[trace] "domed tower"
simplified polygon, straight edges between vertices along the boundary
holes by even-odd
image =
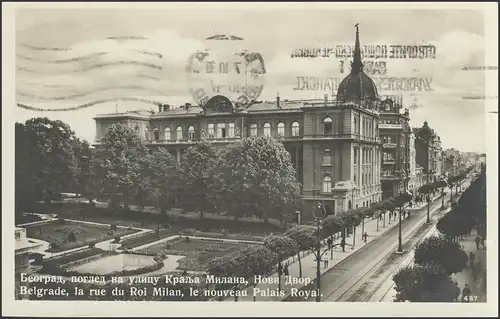
[[[353,61],[351,64],[351,73],[340,83],[337,94],[337,100],[339,101],[350,102],[358,100],[363,100],[367,99],[372,100],[378,100],[378,92],[375,84],[371,78],[363,72],[363,65],[361,59],[361,55],[358,24],[355,24],[356,32],[355,47]]]

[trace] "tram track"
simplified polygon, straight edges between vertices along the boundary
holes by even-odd
[[[375,239],[322,275],[321,281],[322,301],[337,302],[348,302],[367,301],[371,299],[397,267],[406,259],[413,248],[433,225],[425,223],[426,215],[425,209],[413,214],[410,219],[406,219],[402,225],[403,254],[394,253],[398,245],[397,240],[398,226],[388,230],[386,234]],[[441,201],[435,201],[431,206],[431,217],[439,216],[442,212],[440,208]],[[288,297],[283,301],[315,301],[311,298],[307,299],[297,297]],[[302,289],[307,290],[315,290],[315,281]],[[445,200],[449,201],[449,194]]]

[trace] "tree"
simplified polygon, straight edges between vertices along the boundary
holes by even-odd
[[[254,276],[263,275],[267,275],[271,273],[274,267],[277,257],[277,255],[262,245],[252,245],[247,248],[243,249],[240,253],[235,256],[235,261],[238,266],[240,276],[247,278],[254,278]]]
[[[280,235],[274,235],[272,234],[264,238],[264,246],[272,252],[277,255],[277,259],[278,267],[282,260],[288,258],[296,252],[297,244],[294,240],[286,236]],[[281,289],[281,276],[278,277],[279,283],[279,289]]]
[[[284,235],[292,239],[296,242],[296,251],[299,264],[299,277],[302,277],[302,267],[300,253],[302,251],[308,250],[316,245],[317,239],[315,235],[315,231],[310,228],[298,225],[293,227],[292,227],[286,231]]]
[[[231,255],[226,255],[221,257],[217,257],[211,260],[207,265],[207,272],[211,275],[223,277],[231,277],[240,275],[238,272],[239,266],[236,261],[235,256]]]
[[[296,178],[296,172],[292,165],[290,155],[281,143],[269,137],[249,137],[229,146],[222,156],[222,160],[218,168],[219,173],[217,185],[217,189],[222,196],[221,205],[236,218],[243,213],[253,214],[261,218],[267,223],[270,213],[274,213],[273,217],[279,217],[284,211],[295,209],[297,204],[300,200],[300,186]],[[283,208],[278,212],[277,207]]]
[[[17,171],[16,178],[16,183],[19,182],[19,186],[25,186],[27,183],[31,185],[26,188],[34,200],[39,200],[50,201],[59,198],[61,193],[69,190],[74,184],[75,177],[78,172],[77,164],[72,146],[72,142],[75,138],[74,133],[67,124],[61,121],[53,121],[46,118],[33,118],[26,121],[24,125],[18,123],[16,133],[16,148],[19,147],[19,152],[16,151],[16,168],[19,163],[19,169],[26,172]]]
[[[401,269],[392,277],[395,284],[396,296],[395,301],[426,302],[454,302],[461,292],[456,282],[452,281],[442,267],[437,264],[428,263],[424,265],[414,264]]]
[[[181,166],[180,182],[182,190],[181,198],[182,206],[185,210],[193,210],[200,213],[200,217],[203,218],[203,212],[213,210],[215,193],[213,188],[215,175],[214,173],[219,157],[219,153],[215,147],[209,142],[204,140],[190,147],[186,151]]]
[[[447,274],[457,273],[463,270],[467,265],[468,257],[459,244],[440,236],[432,236],[427,238],[419,244],[417,246],[415,250],[415,255],[414,259],[415,263],[422,265],[431,262],[439,264]]]
[[[89,204],[92,203],[92,199],[96,198],[98,194],[98,190],[96,185],[95,174],[93,167],[94,154],[94,150],[86,140],[82,140],[78,138],[74,138],[72,145],[77,163],[78,171],[75,180],[75,190],[79,193],[89,198]]]
[[[94,166],[96,171],[96,178],[103,190],[114,195],[118,195],[123,203],[125,208],[129,208],[130,200],[140,194],[144,184],[141,179],[143,176],[143,170],[146,165],[148,152],[145,146],[133,130],[120,124],[112,126],[101,140],[101,145],[97,148],[94,162]],[[111,204],[116,204],[113,200]]]
[[[180,186],[179,179],[179,167],[177,161],[173,155],[163,147],[160,147],[147,157],[149,164],[143,175],[147,177],[146,180],[149,186],[149,192],[158,199],[158,204],[161,214],[165,214],[168,209],[172,207],[179,195]]]

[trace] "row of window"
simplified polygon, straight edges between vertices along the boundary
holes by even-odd
[[[368,149],[362,148],[361,151],[361,164],[368,164],[372,163],[372,155],[374,154],[372,149]],[[354,165],[357,165],[358,163],[358,154],[359,150],[356,146],[356,148],[354,148]]]
[[[331,193],[332,191],[332,178],[329,176],[325,176],[323,179],[323,193]],[[367,182],[370,179],[368,174],[365,178]],[[361,185],[364,185],[364,181],[363,184]]]
[[[226,123],[218,123],[216,126],[213,122],[208,125],[208,137],[211,138],[227,138],[225,137],[233,138],[237,135],[239,135],[238,128],[235,129],[235,123],[229,123],[227,126]],[[334,134],[334,128],[332,119],[330,117],[326,117],[323,121],[323,134]],[[364,135],[371,136],[373,135],[373,130],[372,123],[363,117],[362,124]],[[300,136],[300,123],[296,121],[291,124],[291,136],[296,137]],[[279,122],[277,126],[276,136],[280,137],[285,137],[285,123]],[[271,123],[268,122],[263,125],[263,136],[271,136]],[[250,125],[250,136],[258,136],[258,125],[254,123]],[[181,126],[177,126],[175,139],[180,141],[183,137],[183,130]],[[168,127],[163,130],[164,140],[171,140],[172,136],[170,128]],[[194,126],[189,126],[188,131],[188,138],[191,139],[194,137]],[[160,140],[160,131],[156,128],[154,131],[154,140]],[[354,120],[355,134],[360,134],[356,117]],[[146,139],[149,139],[149,130],[146,128],[144,132]],[[138,134],[140,129],[137,125],[135,129]]]

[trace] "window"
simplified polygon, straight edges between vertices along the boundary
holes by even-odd
[[[285,127],[284,123],[280,122],[279,124],[278,122],[277,129],[277,135],[281,137],[284,137],[285,135]]]
[[[145,135],[145,139],[146,141],[149,140],[149,129],[147,128],[145,128],[144,135]]]
[[[358,148],[354,148],[354,165],[357,165],[358,163]]]
[[[170,140],[171,138],[171,132],[169,127],[166,127],[164,130],[164,140]]]
[[[391,141],[391,137],[386,137],[387,141],[387,143],[389,143],[390,145]]]
[[[156,128],[154,130],[154,140],[157,141],[160,139],[159,130],[160,129]]]
[[[257,136],[258,130],[257,124],[251,124],[250,127],[250,135],[253,136]]]
[[[332,134],[333,130],[332,118],[328,117],[326,118],[325,118],[323,122],[324,126],[324,134]]]
[[[225,123],[218,123],[217,126],[217,138],[225,138],[226,136],[226,132]]]
[[[323,157],[323,164],[327,165],[331,165],[332,164],[332,160],[331,149],[325,149],[325,151]]]
[[[208,126],[208,137],[210,138],[214,138],[215,136],[214,124],[213,123],[209,123]]]
[[[193,126],[189,126],[188,131],[188,138],[189,140],[193,140],[194,138],[195,130]]]
[[[357,127],[357,119],[355,115],[354,118],[354,134],[357,134],[358,130]]]
[[[270,123],[265,123],[264,126],[264,136],[266,136],[270,137],[271,135],[271,127]]]
[[[300,134],[300,127],[298,122],[293,122],[292,125],[292,136],[299,136]]]
[[[135,132],[138,133],[139,133],[140,129],[139,126],[136,125],[135,128]]]
[[[332,184],[331,177],[327,176],[325,176],[323,180],[323,192],[326,193],[331,193],[332,188]]]
[[[235,136],[235,123],[229,123],[228,137],[230,138],[234,138]]]
[[[176,135],[176,140],[182,140],[183,138],[182,133],[183,135],[182,129],[183,128],[179,126],[178,128],[177,126]]]

